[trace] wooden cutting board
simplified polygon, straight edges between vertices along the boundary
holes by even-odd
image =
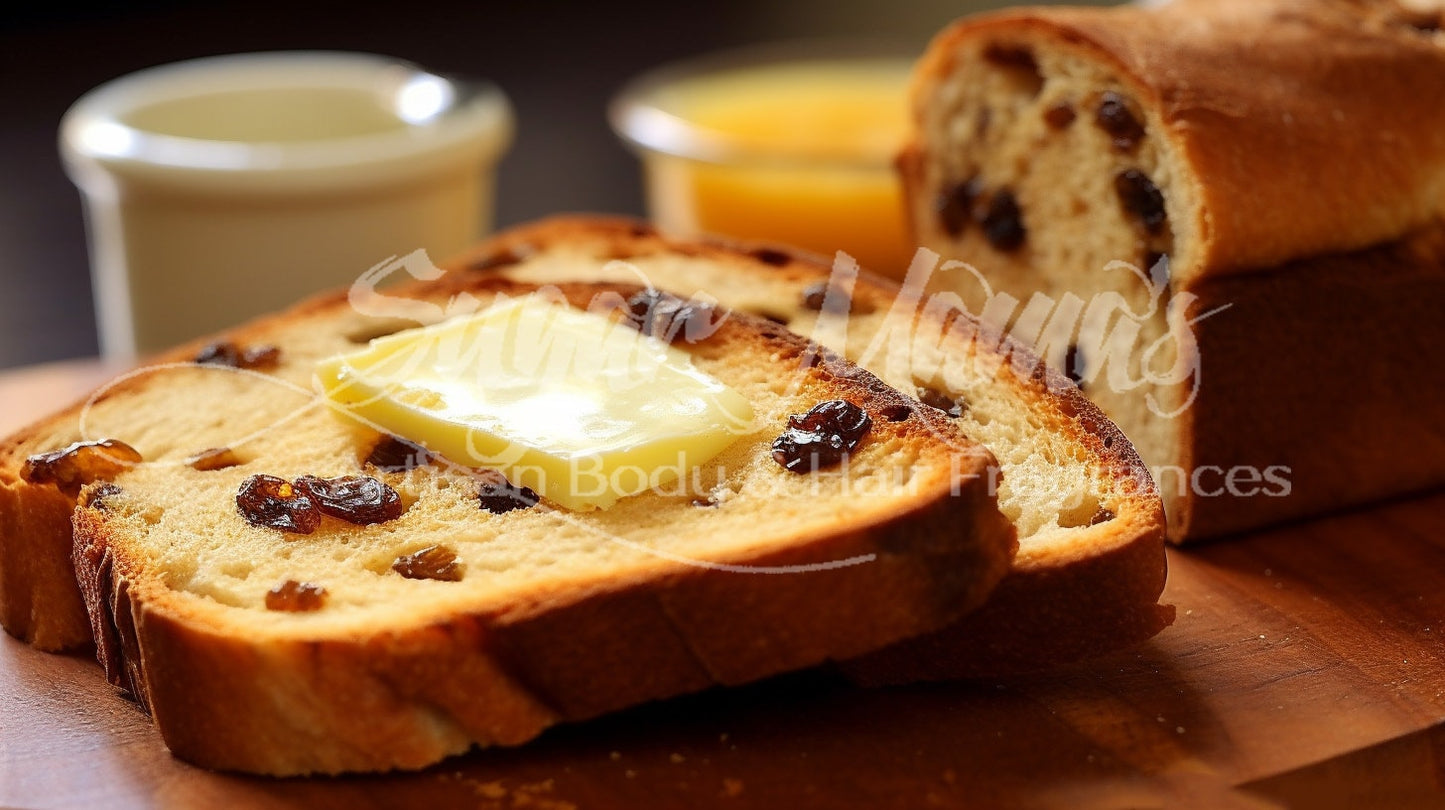
[[[1173,554],[1165,599],[1178,607],[1177,623],[1142,648],[1044,675],[863,691],[820,671],[654,704],[582,725],[559,728],[521,749],[472,752],[418,774],[275,780],[208,773],[172,759],[142,713],[103,682],[97,665],[84,657],[42,655],[0,633],[0,807],[451,807],[509,808],[678,807],[1273,807],[1445,807],[1445,493],[1436,493]],[[95,363],[80,363],[0,374],[0,435],[73,397],[106,375]]]

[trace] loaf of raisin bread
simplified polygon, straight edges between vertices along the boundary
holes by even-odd
[[[970,438],[988,447],[1000,464],[999,503],[1017,529],[1020,546],[1011,571],[983,607],[944,629],[847,663],[844,670],[858,682],[877,683],[994,675],[1050,666],[1127,647],[1154,636],[1172,620],[1173,608],[1158,604],[1165,581],[1162,507],[1148,473],[1126,437],[1065,378],[1045,366],[1025,348],[959,309],[947,295],[914,298],[892,283],[844,263],[837,274],[829,261],[774,246],[671,239],[636,221],[563,216],[506,232],[447,268],[455,279],[485,272],[535,284],[582,278],[644,283],[707,299],[773,320],[849,356],[891,385],[946,413]]]
[[[964,19],[938,35],[917,67],[912,91],[913,131],[899,162],[917,242],[980,272],[936,274],[932,281],[1069,373],[1133,441],[1161,487],[1173,540],[1220,535],[1439,485],[1445,478],[1445,377],[1428,369],[1445,333],[1439,313],[1445,309],[1445,36],[1439,4],[1388,0],[1177,0],[1147,8],[1021,8]]]
[[[343,292],[241,328],[207,349],[195,348],[116,384],[85,407],[39,424],[6,445],[5,508],[79,487],[73,522],[75,571],[105,673],[150,712],[173,753],[207,767],[269,774],[326,773],[420,767],[472,746],[521,744],[556,722],[586,718],[637,703],[856,656],[937,628],[979,604],[1008,569],[1016,534],[995,503],[996,461],[947,417],[892,390],[872,375],[764,318],[718,311],[703,335],[647,327],[690,355],[695,366],[746,397],[755,414],[747,431],[679,484],[627,497],[606,509],[568,511],[488,471],[467,470],[325,406],[310,388],[316,363],[399,326],[356,312]],[[776,442],[801,416],[830,401],[852,414],[836,468],[796,466]],[[438,310],[464,293],[479,305],[532,292],[537,286],[476,273],[395,293]],[[634,299],[635,286],[565,284],[554,286],[576,308]],[[12,544],[0,565],[28,564]]]

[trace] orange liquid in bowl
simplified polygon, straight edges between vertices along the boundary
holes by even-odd
[[[906,87],[909,65],[899,59],[777,64],[682,79],[655,92],[657,106],[684,122],[709,149],[696,154],[643,150],[651,214],[663,228],[676,231],[712,233],[791,244],[830,257],[842,249],[866,267],[886,274],[901,275],[912,255],[900,187],[892,162],[906,131]]]

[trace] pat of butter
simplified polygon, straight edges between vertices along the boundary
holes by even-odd
[[[752,426],[753,408],[741,394],[696,368],[687,353],[610,318],[532,296],[502,301],[469,316],[372,340],[366,349],[322,361],[316,369],[323,391],[336,408],[378,428],[415,442],[462,466],[498,468],[515,484],[528,487],[567,509],[604,508],[627,496],[665,485],[716,455]]]

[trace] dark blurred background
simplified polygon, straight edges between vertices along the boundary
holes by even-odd
[[[608,130],[603,113],[608,98],[630,76],[664,62],[720,48],[816,36],[876,38],[921,50],[930,35],[961,13],[1007,4],[1004,0],[910,0],[906,2],[830,2],[826,0],[709,2],[644,0],[619,3],[467,2],[460,0],[355,0],[341,4],[262,0],[14,3],[0,5],[0,368],[98,353],[79,194],[63,175],[56,148],[56,126],[67,106],[90,87],[137,69],[183,59],[232,52],[286,49],[331,49],[365,51],[406,58],[438,72],[493,79],[505,89],[517,110],[517,141],[501,165],[497,215],[499,227],[559,211],[642,212],[642,196],[636,162]]]

